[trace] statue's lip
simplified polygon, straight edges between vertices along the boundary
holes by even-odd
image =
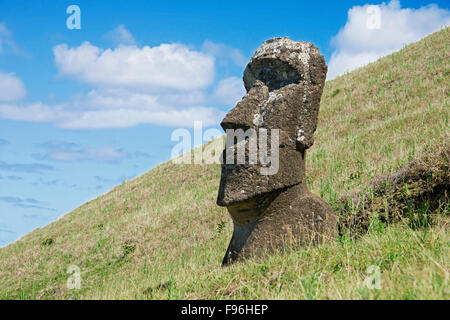
[[[217,199],[216,203],[218,206],[225,207],[229,205],[229,203],[223,200],[221,200]]]
[[[276,189],[268,191],[263,191],[254,193],[250,192],[242,193],[235,193],[236,196],[231,199],[229,197],[222,195],[224,194],[219,192],[219,194],[216,203],[218,205],[223,207],[225,206],[227,207],[237,205],[246,202],[250,201],[254,201],[258,202],[259,200],[264,198],[269,194],[276,192],[276,191],[284,189],[285,188],[278,188],[280,189]]]
[[[242,196],[244,197],[240,198],[239,198],[231,200],[225,200],[225,197],[220,197],[220,194],[217,199],[216,204],[223,207],[227,207],[233,205],[243,202],[255,197]]]
[[[240,197],[235,197],[237,198],[232,200],[228,200],[224,199],[227,197],[222,197],[219,195],[217,199],[216,203],[218,206],[227,207],[241,203],[242,203],[251,199],[257,198],[257,197],[261,195],[254,195],[250,196],[250,195],[241,194]]]

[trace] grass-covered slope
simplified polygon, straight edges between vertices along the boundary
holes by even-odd
[[[342,298],[346,299],[373,298],[427,298],[450,299],[448,276],[450,259],[447,209],[430,225],[414,228],[403,220],[387,227],[378,219],[372,219],[367,233],[357,238],[343,236],[331,243],[298,249],[284,255],[276,254],[259,261],[247,261],[223,269],[220,265],[232,233],[232,223],[225,209],[215,205],[220,174],[219,165],[178,165],[167,162],[91,201],[43,228],[35,230],[9,246],[0,249],[0,298],[101,298],[163,299],[268,298],[305,299]],[[307,155],[307,177],[309,187],[338,209],[340,197],[355,189],[363,189],[375,179],[398,171],[424,152],[446,144],[449,138],[450,29],[446,28],[374,63],[326,83],[314,145]],[[370,265],[379,266],[381,273],[381,289],[370,290],[364,283]],[[81,273],[81,289],[67,289],[68,276],[67,269],[72,265],[79,266]]]

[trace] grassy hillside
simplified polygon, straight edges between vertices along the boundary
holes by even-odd
[[[286,255],[276,254],[259,261],[247,261],[223,269],[220,265],[232,233],[232,223],[225,209],[215,205],[220,175],[219,165],[178,165],[167,162],[132,180],[119,185],[108,193],[79,207],[46,227],[35,230],[9,246],[0,249],[0,298],[153,299],[249,299],[253,298],[288,299],[424,299],[428,298],[449,299],[448,272],[450,267],[448,205],[429,227],[413,228],[403,221],[388,227],[375,218],[371,223],[368,232],[359,238],[343,236],[332,243],[297,249]],[[309,188],[337,208],[340,197],[355,189],[364,189],[374,178],[395,172],[423,153],[449,141],[450,29],[446,28],[374,63],[326,83],[314,145],[307,155],[307,176]],[[364,283],[369,265],[377,265],[381,271],[381,290],[369,290]],[[81,289],[68,289],[66,285],[69,265],[77,265],[81,271]]]

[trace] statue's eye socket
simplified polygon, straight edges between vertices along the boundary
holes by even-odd
[[[247,86],[253,87],[254,81],[258,80],[263,81],[269,89],[269,91],[273,91],[281,88],[287,85],[291,84],[298,83],[302,80],[299,72],[288,63],[286,62],[274,59],[264,59],[253,62],[255,63],[249,65],[246,71],[252,75],[246,78],[251,78],[253,81],[251,84],[245,83],[247,90]]]

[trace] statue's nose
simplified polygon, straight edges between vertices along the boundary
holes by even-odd
[[[239,105],[238,105],[227,114],[220,124],[223,129],[224,130],[231,129],[235,130],[240,129],[246,130],[252,126],[252,123],[247,115],[247,113],[251,113],[247,110],[246,114],[244,111],[246,110],[239,110]]]
[[[243,98],[225,117],[221,122],[221,126],[224,130],[231,129],[247,129],[255,126],[255,117],[258,113],[260,104],[264,102],[268,98],[269,94],[268,88],[261,82],[257,81],[254,86]]]

